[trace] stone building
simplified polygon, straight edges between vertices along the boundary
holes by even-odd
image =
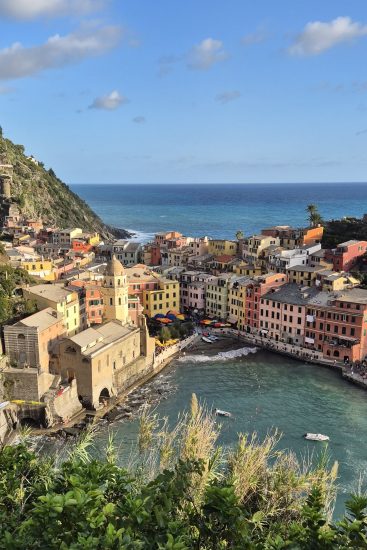
[[[103,400],[115,396],[147,373],[153,368],[154,340],[146,334],[146,328],[144,323],[139,327],[123,325],[118,321],[111,321],[97,328],[90,328],[62,342],[60,346],[60,362],[62,379],[71,379],[76,378],[77,382],[78,393],[84,404],[89,407],[97,408]]]
[[[0,193],[4,198],[9,199],[11,198],[12,179],[13,175],[13,165],[6,163],[5,158],[0,158]]]

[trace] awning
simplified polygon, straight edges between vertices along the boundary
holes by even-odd
[[[233,315],[229,315],[227,321],[232,324],[238,323],[237,322],[238,320],[237,316]]]

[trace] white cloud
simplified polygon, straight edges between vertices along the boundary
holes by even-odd
[[[338,17],[329,22],[323,22],[317,21],[308,23],[305,27],[302,33],[299,34],[294,43],[288,50],[291,55],[305,56],[310,55],[317,55],[329,49],[338,44],[345,42],[349,42],[359,37],[367,35],[367,25],[363,25],[358,22],[353,22],[350,17]]]
[[[121,34],[121,29],[115,26],[108,26],[97,28],[88,28],[65,36],[55,35],[51,37],[42,45],[25,48],[19,43],[15,43],[11,46],[0,50],[0,80],[10,80],[34,75],[47,69],[60,67],[77,62],[85,58],[99,55],[117,45]]]
[[[103,7],[106,2],[102,0],[0,0],[0,15],[21,20],[30,20],[39,17],[53,17],[71,15],[81,15],[93,12]]]
[[[241,92],[237,90],[232,90],[234,91],[225,91],[219,94],[215,97],[215,100],[223,104],[233,101],[241,97]]]
[[[211,68],[215,64],[224,60],[228,57],[224,50],[222,41],[209,38],[205,39],[199,44],[193,47],[188,56],[188,65],[190,69],[205,70]]]
[[[243,36],[241,40],[242,44],[247,45],[259,44],[265,41],[267,37],[267,33],[263,30],[259,29],[258,30],[252,33],[247,34]]]
[[[114,110],[121,106],[129,101],[126,97],[122,96],[116,89],[107,95],[95,98],[91,105],[88,107],[91,109]]]
[[[146,118],[143,116],[137,116],[132,119],[134,123],[139,124],[144,124],[146,122]]]

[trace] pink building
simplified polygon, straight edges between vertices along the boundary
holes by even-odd
[[[294,283],[289,283],[272,290],[264,295],[261,299],[259,328],[261,334],[282,342],[298,345],[304,345],[305,339],[305,331],[308,302],[320,292],[315,288],[309,288],[305,289]]]
[[[338,272],[343,271],[351,271],[355,266],[359,257],[367,252],[367,241],[350,240],[338,245],[335,249],[329,250],[326,252],[325,259],[333,263],[333,270]]]
[[[271,290],[284,285],[287,281],[287,277],[285,274],[277,273],[273,273],[254,277],[253,280],[246,286],[245,307],[245,318],[244,323],[247,327],[247,331],[252,332],[255,328],[255,333],[261,327],[260,322],[260,305],[262,296]]]

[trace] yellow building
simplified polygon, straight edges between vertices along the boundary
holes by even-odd
[[[223,240],[218,239],[216,240],[209,240],[208,253],[215,256],[224,255],[228,255],[235,256],[237,253],[237,241]]]
[[[23,261],[20,263],[20,267],[28,272],[32,276],[38,277],[45,280],[49,281],[53,281],[57,278],[53,268],[53,264],[51,260],[34,260],[32,261]]]
[[[61,285],[55,284],[41,284],[29,288],[23,289],[24,298],[35,301],[40,310],[50,307],[63,315],[67,335],[74,335],[82,329],[81,322],[79,299],[78,295],[76,292],[68,290]]]
[[[264,250],[271,246],[279,246],[280,242],[279,238],[265,235],[253,235],[248,239],[247,250],[244,251],[245,256],[249,258],[253,261],[256,261]]]
[[[158,284],[159,288],[155,290],[144,290],[142,294],[142,304],[144,308],[144,313],[149,317],[154,317],[157,313],[166,314],[169,310],[178,311],[180,306],[180,286],[177,280],[159,279]]]
[[[245,324],[245,313],[246,291],[246,287],[251,281],[251,277],[243,277],[235,281],[230,285],[228,293],[228,321],[231,323],[237,323],[237,327],[241,330],[244,330]]]
[[[321,290],[330,292],[335,291],[339,291],[351,288],[360,285],[360,281],[354,277],[347,273],[341,273],[332,271],[332,270],[325,269],[318,272],[317,277],[315,283]]]
[[[319,267],[314,267],[301,265],[291,267],[287,270],[288,280],[291,283],[295,283],[302,286],[306,286],[310,287],[314,285],[317,277],[317,274],[325,268]]]
[[[257,276],[262,274],[262,270],[260,266],[255,266],[251,264],[246,263],[242,263],[238,265],[237,265],[235,269],[236,275],[241,276],[247,276],[252,277]]]
[[[233,274],[227,273],[229,274],[224,273],[214,279],[207,284],[206,291],[206,314],[211,317],[215,317],[222,320],[226,320],[228,315],[228,297],[230,284],[236,278]]]

